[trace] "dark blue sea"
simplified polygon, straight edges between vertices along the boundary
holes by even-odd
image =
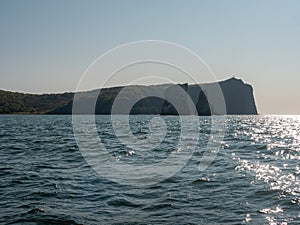
[[[101,145],[94,145],[90,131],[94,129],[88,122],[91,116],[81,116],[82,124],[75,132],[72,125],[72,115],[1,115],[0,123],[0,224],[159,224],[268,224],[273,225],[300,224],[300,116],[249,116],[199,117],[199,124],[195,124],[197,129],[187,127],[183,136],[181,118],[176,116],[130,116],[128,131],[121,115],[115,124],[119,129],[113,127],[110,116],[96,116],[95,126]],[[193,145],[188,157],[178,158],[175,153],[184,152]],[[169,162],[163,166],[158,163],[164,161]],[[94,155],[90,150],[102,152]],[[175,160],[179,167],[172,167]],[[207,166],[199,170],[199,164]],[[147,174],[143,173],[143,166],[147,169]],[[205,159],[205,153],[211,158]],[[85,148],[80,147],[83,141]],[[132,137],[136,137],[136,141],[132,141]],[[138,177],[141,172],[144,177]]]

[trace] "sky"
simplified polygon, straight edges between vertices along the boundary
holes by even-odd
[[[254,0],[249,1],[231,0],[209,0],[205,1],[197,0],[147,0],[108,0],[104,1],[49,0],[0,0],[0,89],[30,93],[53,93],[74,91],[84,72],[95,59],[116,46],[130,42],[145,40],[160,40],[172,42],[188,48],[200,56],[213,71],[217,80],[224,80],[234,75],[253,86],[255,98],[259,113],[264,114],[300,114],[300,93],[299,89],[300,79],[300,1]],[[174,75],[173,80],[182,82],[180,75]],[[215,81],[204,78],[198,82],[208,82]],[[126,85],[126,79],[120,79]]]

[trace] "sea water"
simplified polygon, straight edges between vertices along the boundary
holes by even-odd
[[[300,224],[300,116],[236,116],[214,117],[199,117],[198,129],[189,129],[190,135],[185,133],[185,137],[181,137],[181,118],[176,116],[159,116],[155,115],[141,116],[130,116],[130,133],[139,140],[151,143],[153,136],[149,135],[154,129],[160,144],[148,149],[147,144],[140,146],[138,141],[129,147],[118,138],[112,125],[110,116],[96,116],[95,122],[100,141],[107,152],[116,163],[139,166],[146,165],[156,167],[157,163],[169,157],[172,152],[183,151],[184,146],[178,147],[179,140],[198,134],[197,147],[191,153],[190,158],[176,171],[167,178],[148,185],[132,185],[116,174],[114,180],[109,178],[109,167],[104,171],[96,171],[87,161],[75,138],[72,123],[72,115],[1,115],[0,123],[0,224],[7,224]],[[221,133],[222,140],[217,140],[218,150],[206,169],[198,171],[208,143]],[[153,129],[148,125],[154,117],[165,123],[154,123]],[[224,129],[215,129],[211,124],[219,121]],[[128,173],[127,181],[131,179]],[[158,129],[164,130],[161,134]],[[87,136],[86,143],[90,142]],[[127,139],[126,134],[122,138]]]

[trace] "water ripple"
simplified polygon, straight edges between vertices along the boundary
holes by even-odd
[[[198,166],[209,137],[218,135],[219,130],[211,130],[209,117],[200,118],[199,130],[192,130],[188,132],[197,132],[201,141],[198,148],[184,168],[172,177],[155,185],[140,188],[118,184],[100,176],[86,163],[77,146],[72,133],[71,116],[16,116],[2,115],[0,119],[0,199],[0,224],[7,224],[283,224],[300,224],[300,118],[283,116],[226,116],[226,134],[217,157],[205,171],[199,172]],[[109,116],[100,116],[96,118],[99,135],[110,153],[115,159],[125,163],[150,165],[167,157],[173,151],[183,151],[176,148],[180,132],[180,123],[177,117],[163,117],[167,125],[171,125],[161,145],[149,151],[140,151],[126,147],[116,139],[109,120]],[[148,138],[150,116],[134,116],[130,122],[134,133],[142,139]],[[192,138],[185,136],[187,143],[194,142]]]

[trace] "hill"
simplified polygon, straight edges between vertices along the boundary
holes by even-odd
[[[195,113],[187,105],[186,97],[178,92],[175,85],[152,85],[150,86],[137,85],[133,86],[105,88],[101,90],[100,95],[98,90],[77,93],[77,96],[81,96],[75,101],[80,101],[82,107],[75,113],[82,114],[91,114],[95,112],[97,114],[111,114],[113,104],[118,94],[122,93],[122,98],[119,103],[123,103],[124,107],[115,112],[121,114],[127,114],[125,108],[135,99],[141,99],[132,106],[129,114],[153,114],[174,115],[178,115],[177,109],[169,102],[164,100],[164,96],[170,96],[175,104],[180,106],[181,113],[189,115]],[[180,86],[191,98],[196,108],[198,115],[227,114],[257,114],[257,111],[253,94],[253,89],[250,84],[245,84],[241,79],[232,78],[216,83],[212,83],[197,85],[180,84]],[[0,114],[72,114],[73,99],[75,93],[51,94],[27,94],[15,92],[4,91],[0,91]],[[210,105],[206,97],[207,91],[213,88],[217,84],[219,84],[225,101],[226,112],[219,112]],[[94,99],[97,99],[95,107],[90,107]],[[157,93],[164,93],[160,97],[154,97]]]
[[[73,93],[55,94],[44,94],[40,95],[36,94],[27,94],[0,90],[0,114],[43,114],[55,109],[61,107],[65,105],[72,100],[74,95]]]

